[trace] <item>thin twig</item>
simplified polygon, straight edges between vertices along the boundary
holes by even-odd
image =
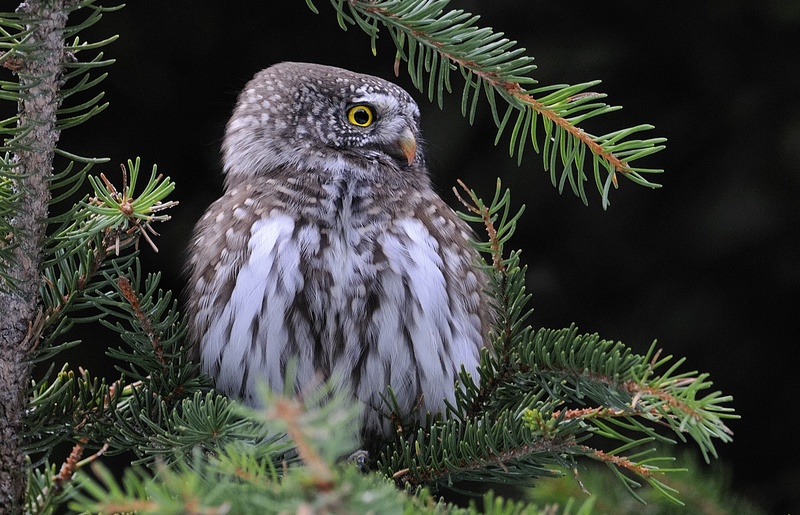
[[[164,356],[164,352],[159,335],[153,328],[150,320],[146,313],[142,310],[140,301],[135,291],[134,292],[130,282],[126,277],[122,276],[117,279],[117,284],[123,297],[127,300],[153,347],[156,358],[163,367],[166,367],[167,362]]]

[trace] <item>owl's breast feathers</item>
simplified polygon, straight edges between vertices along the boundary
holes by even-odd
[[[476,267],[478,257],[469,244],[470,229],[429,187],[402,190],[363,181],[302,181],[292,178],[272,178],[232,188],[211,207],[196,229],[193,248],[190,304],[192,337],[201,343],[204,370],[217,378],[217,388],[229,394],[252,399],[257,378],[266,379],[274,389],[281,391],[287,359],[298,360],[298,381],[309,382],[317,375],[343,374],[351,379],[355,395],[376,410],[382,405],[374,385],[391,385],[404,410],[441,411],[443,399],[453,400],[453,386],[462,363],[474,375],[487,332],[483,274]],[[367,430],[380,431],[381,418],[367,418]]]

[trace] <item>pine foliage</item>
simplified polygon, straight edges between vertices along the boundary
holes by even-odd
[[[397,423],[397,438],[380,449],[371,472],[356,440],[359,406],[328,383],[304,390],[303,400],[263,390],[264,409],[252,410],[216,394],[187,353],[185,323],[171,292],[159,289],[159,274],[143,274],[137,257],[140,243],[155,247],[153,223],[167,221],[174,183],[156,172],[143,173],[140,159],[129,161],[118,177],[92,171],[106,159],[82,157],[58,148],[56,170],[50,180],[51,199],[40,286],[41,315],[30,324],[37,345],[29,358],[45,365],[65,349],[85,344],[70,338],[75,324],[98,323],[120,337],[106,352],[118,374],[99,378],[85,368],[53,365],[30,385],[24,440],[30,464],[26,511],[50,514],[65,506],[81,511],[164,513],[243,513],[316,512],[591,513],[595,498],[545,507],[486,495],[466,509],[447,504],[436,498],[437,488],[468,480],[525,485],[572,470],[580,484],[580,468],[590,461],[602,462],[635,499],[643,500],[642,484],[677,504],[681,497],[664,478],[677,470],[665,449],[678,441],[693,441],[707,461],[716,455],[716,442],[730,442],[731,398],[713,390],[707,374],[683,370],[684,360],[662,355],[655,342],[644,355],[635,353],[629,346],[569,327],[557,330],[532,327],[521,252],[506,250],[522,212],[513,210],[509,193],[499,183],[489,203],[462,184],[463,217],[486,231],[486,241],[475,244],[486,258],[495,322],[491,335],[494,350],[483,352],[477,378],[461,372],[455,402],[443,416],[432,417],[420,428]],[[585,120],[616,110],[591,91],[597,81],[571,86],[534,87],[532,59],[501,33],[477,26],[477,17],[459,10],[445,10],[446,0],[371,1],[331,0],[342,28],[357,25],[369,35],[374,50],[380,27],[387,31],[416,86],[441,106],[445,92],[453,92],[453,71],[464,77],[461,108],[471,123],[482,98],[491,110],[499,141],[507,136],[510,154],[520,161],[528,145],[541,154],[559,192],[567,185],[584,201],[590,174],[605,205],[619,174],[643,186],[657,187],[645,177],[656,170],[631,165],[662,148],[663,138],[633,139],[651,126],[642,125],[594,137],[579,127]],[[81,41],[77,34],[114,9],[86,0],[67,4],[68,15],[80,10],[77,24],[64,31],[65,49],[57,126],[64,131],[90,119],[106,107],[98,88],[111,62],[101,50],[116,37],[92,43]],[[14,231],[8,220],[20,209],[15,162],[26,128],[14,117],[0,121],[4,155],[0,161],[0,234]],[[0,64],[14,73],[17,59],[36,52],[26,46],[26,35],[37,21],[17,12],[0,14]],[[0,240],[0,286],[13,290],[10,274],[13,237]],[[102,462],[102,455],[124,454],[133,464],[118,478]],[[26,94],[16,81],[0,81],[0,100],[16,102]],[[398,421],[389,391],[385,408],[392,420]],[[65,443],[73,449],[66,458],[58,454]]]

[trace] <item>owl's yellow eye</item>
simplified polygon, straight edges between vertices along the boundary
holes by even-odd
[[[373,111],[371,107],[364,105],[358,105],[350,108],[347,113],[348,120],[354,125],[362,127],[368,127],[373,123],[374,117]]]

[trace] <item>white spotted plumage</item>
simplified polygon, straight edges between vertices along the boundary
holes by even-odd
[[[420,421],[427,412],[443,412],[445,400],[454,401],[456,377],[462,365],[475,377],[480,353],[487,336],[487,305],[477,253],[470,247],[470,230],[434,192],[416,142],[419,137],[418,108],[404,90],[380,79],[320,65],[285,63],[260,72],[244,90],[228,127],[223,149],[227,191],[198,223],[190,252],[191,279],[188,300],[191,338],[197,342],[203,370],[214,377],[219,391],[254,402],[259,379],[282,391],[288,361],[296,359],[298,388],[332,376],[365,405],[363,421],[365,438],[391,434],[380,397],[391,385],[402,413]],[[368,127],[348,125],[344,112],[351,105],[366,103],[375,112],[375,122]]]

